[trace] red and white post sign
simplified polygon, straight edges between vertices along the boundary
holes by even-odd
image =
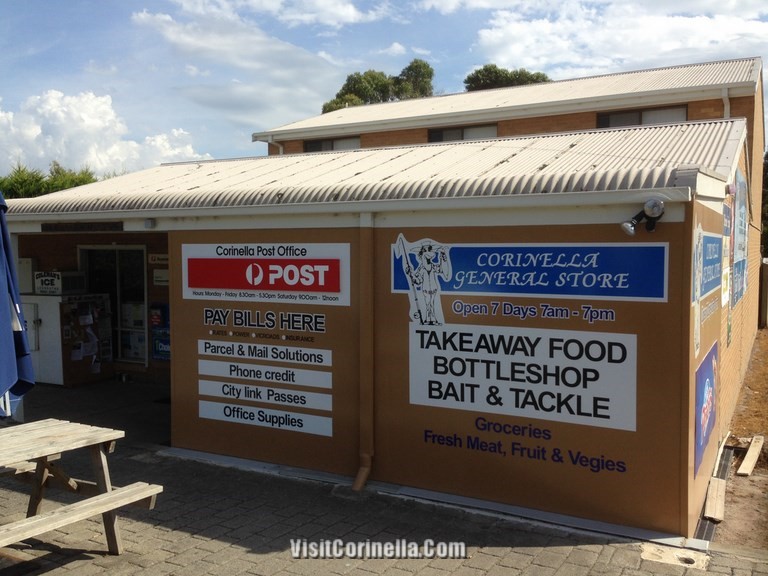
[[[349,244],[182,244],[183,299],[189,299],[270,302],[348,306],[350,285]]]

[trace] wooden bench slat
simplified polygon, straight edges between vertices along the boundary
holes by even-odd
[[[114,489],[110,492],[99,494],[88,499],[65,505],[37,515],[0,526],[0,547],[24,540],[65,526],[121,507],[142,500],[146,500],[149,508],[153,509],[156,495],[162,492],[162,486],[143,482],[137,482],[130,485]]]

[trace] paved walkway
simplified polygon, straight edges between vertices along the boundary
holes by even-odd
[[[48,387],[37,387],[25,406],[27,420],[58,416],[89,423],[121,427],[127,432],[110,461],[113,482],[118,485],[140,480],[163,484],[164,488],[154,511],[126,507],[119,516],[126,553],[109,557],[99,517],[0,550],[0,574],[13,576],[22,574],[197,575],[308,575],[393,576],[570,575],[603,574],[620,576],[722,574],[738,576],[768,574],[768,553],[759,551],[695,551],[589,532],[565,530],[552,526],[385,495],[371,490],[359,495],[334,483],[303,480],[211,464],[180,457],[167,447],[169,422],[167,392],[159,385],[113,382],[103,384],[98,394]],[[429,541],[466,543],[466,558],[449,559],[293,558],[290,541],[326,542],[331,552],[334,543],[397,543],[401,546],[416,546]],[[5,518],[22,517],[25,506],[24,486],[10,479],[0,480],[0,514]],[[69,467],[86,475],[89,464],[87,454],[66,456]],[[102,393],[112,399],[109,406],[119,406],[119,414],[95,397]],[[65,502],[67,495],[49,491],[49,495]]]

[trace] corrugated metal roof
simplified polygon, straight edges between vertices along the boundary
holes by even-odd
[[[97,213],[180,210],[195,208],[233,208],[233,214],[245,207],[300,204],[501,196],[525,194],[644,189],[674,187],[678,170],[696,168],[729,176],[738,158],[746,133],[746,121],[736,119],[539,135],[524,137],[321,153],[169,164],[36,198],[9,200],[9,217],[22,221],[27,216]]]
[[[721,90],[728,86],[731,96],[754,95],[762,66],[761,58],[749,58],[644,70],[500,89],[469,92],[380,104],[351,107],[313,117],[270,130],[253,134],[254,141],[314,138],[414,126],[416,118],[419,126],[449,125],[464,122],[551,114],[553,105],[566,110],[606,110],[628,106],[631,101],[638,105],[655,105],[722,97]],[[681,99],[682,92],[692,93]]]

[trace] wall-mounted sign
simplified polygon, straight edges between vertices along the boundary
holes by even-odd
[[[695,435],[695,462],[694,473],[698,474],[701,463],[716,421],[716,404],[718,381],[718,345],[716,341],[699,366],[696,372],[696,397],[693,424]]]
[[[34,289],[36,294],[45,295],[61,295],[85,293],[87,286],[87,280],[84,273],[75,271],[43,271],[34,273]]]
[[[667,243],[642,244],[445,244],[426,238],[407,241],[401,234],[392,248],[392,291],[397,292],[437,292],[468,295],[551,297],[602,300],[667,301]]]
[[[182,252],[183,298],[190,299],[219,300],[348,306],[350,297],[349,278],[349,246],[345,244],[241,244],[231,245],[209,244],[183,244]]]
[[[169,258],[168,254],[159,254],[150,253],[148,256],[148,262],[150,265],[169,266]]]
[[[411,322],[410,339],[410,399],[412,404],[563,422],[634,431],[636,426],[636,335],[469,325],[461,324],[425,327]]]

